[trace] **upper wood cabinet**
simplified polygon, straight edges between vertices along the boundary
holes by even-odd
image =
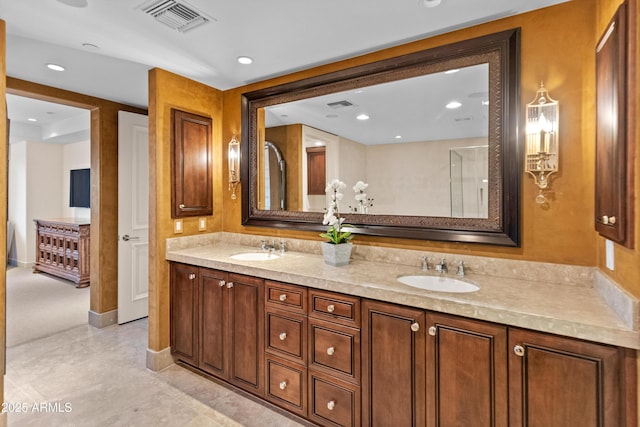
[[[633,112],[635,99],[627,95],[635,93],[635,81],[630,78],[629,55],[634,55],[636,42],[635,38],[629,37],[627,17],[627,2],[620,6],[611,22],[607,27],[596,49],[596,76],[597,80],[596,93],[597,114],[596,137],[595,229],[603,236],[628,247],[633,247],[633,166],[634,152],[632,131],[634,127],[635,116]]]
[[[206,117],[178,110],[172,109],[171,114],[172,135],[171,142],[171,196],[172,218],[209,215],[213,213],[212,204],[212,122],[211,117]]]

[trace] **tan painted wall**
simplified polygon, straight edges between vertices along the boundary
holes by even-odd
[[[223,149],[231,138],[233,133],[239,134],[239,130],[223,134],[222,117],[222,92],[212,88],[160,69],[154,69],[149,71],[149,129],[150,199],[149,204],[150,218],[149,241],[149,349],[156,351],[169,347],[169,268],[164,256],[166,239],[174,236],[171,215],[170,151],[171,131],[170,110],[174,108],[200,115],[212,117],[213,126],[213,215],[206,217],[208,228],[202,232],[220,231],[222,227],[222,216],[227,214],[223,209],[223,196],[228,198],[228,191],[223,186]],[[183,218],[184,235],[198,234],[198,217]]]
[[[637,195],[640,188],[640,121],[637,116],[640,112],[640,107],[637,100],[639,88],[637,84],[640,79],[640,44],[639,39],[640,15],[638,11],[637,0],[629,0],[630,9],[628,15],[630,19],[630,25],[633,29],[632,37],[636,40],[636,49],[632,56],[633,70],[629,80],[636,82],[635,90],[630,91],[635,102],[635,120],[632,124],[632,133],[636,137],[629,143],[635,143],[635,197],[631,198],[635,209],[635,249],[629,249],[617,244],[614,245],[614,254],[615,270],[611,271],[606,268],[605,259],[605,238],[597,237],[598,266],[600,270],[625,287],[636,296],[640,296],[640,199]],[[622,0],[600,0],[597,4],[597,28],[596,33],[600,36],[614,15]]]
[[[595,73],[595,0],[582,0],[569,2],[556,6],[435,37],[278,78],[226,91],[224,97],[225,131],[229,132],[239,126],[241,115],[241,93],[420,50],[521,26],[521,123],[524,119],[524,106],[533,99],[542,79],[552,96],[561,101],[561,136],[560,171],[551,183],[556,197],[546,211],[535,203],[537,188],[530,177],[522,174],[522,246],[518,248],[357,236],[354,243],[417,249],[426,249],[518,259],[592,266],[596,265],[596,234],[593,227],[594,149],[595,134],[594,117]],[[223,227],[225,231],[267,234],[277,236],[319,239],[318,234],[241,226],[240,204],[231,202],[225,197],[225,215]]]

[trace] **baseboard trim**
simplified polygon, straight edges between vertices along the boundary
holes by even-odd
[[[176,363],[171,353],[170,346],[164,349],[159,351],[155,351],[148,348],[146,355],[146,367],[153,371],[160,371]]]
[[[100,329],[112,325],[117,324],[117,317],[118,309],[103,313],[97,313],[89,309],[88,316],[88,320],[90,325]]]

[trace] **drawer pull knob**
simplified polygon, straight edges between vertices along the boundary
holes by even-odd
[[[222,287],[224,287],[226,284],[225,280],[220,280],[219,282],[219,286]]]
[[[327,306],[327,310],[329,313],[333,313],[335,309],[335,306],[332,304],[331,304]]]
[[[190,273],[192,274],[189,274],[188,278],[191,280],[194,280],[196,276],[194,273]]]
[[[335,348],[332,346],[327,348],[326,353],[329,355],[333,355],[335,352]]]
[[[279,339],[283,341],[286,340],[287,336],[286,332],[283,332],[279,334]]]
[[[229,289],[233,288],[234,285],[233,282],[228,282],[227,284],[227,288]]]
[[[434,336],[436,335],[437,329],[435,326],[430,326],[432,327],[429,327],[428,331],[429,335]]]
[[[282,294],[279,296],[279,300],[283,302],[286,301],[287,297],[287,295],[286,294]]]
[[[416,322],[412,324],[411,325],[410,327],[411,331],[415,332],[419,331],[420,327],[419,323]]]
[[[519,345],[515,345],[513,349],[515,354],[520,357],[523,357],[525,354],[525,348]]]
[[[281,390],[285,390],[287,386],[287,382],[286,380],[279,382],[279,387]]]
[[[327,403],[327,409],[329,410],[333,410],[335,407],[335,402],[336,401],[332,400]]]

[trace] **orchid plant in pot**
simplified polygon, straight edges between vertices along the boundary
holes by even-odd
[[[337,179],[333,179],[325,188],[325,192],[330,195],[331,200],[325,212],[323,220],[323,225],[328,225],[327,231],[319,235],[329,240],[328,242],[322,242],[322,246],[325,263],[335,266],[343,266],[348,265],[353,245],[350,241],[353,237],[352,233],[343,229],[351,226],[348,224],[344,224],[344,218],[340,217],[338,203],[343,198],[343,194],[339,191],[347,187],[345,184]]]

